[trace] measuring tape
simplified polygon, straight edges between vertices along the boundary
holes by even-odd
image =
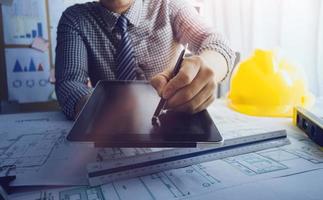
[[[224,141],[223,145],[217,147],[201,149],[195,148],[181,148],[171,149],[123,158],[90,164],[87,166],[89,182],[91,186],[95,186],[104,184],[119,180],[137,177],[172,169],[179,168],[200,163],[248,153],[289,144],[285,130],[277,130],[279,131],[230,139]]]

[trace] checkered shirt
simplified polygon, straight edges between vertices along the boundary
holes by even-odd
[[[87,86],[88,79],[94,86],[100,80],[106,79],[113,80],[116,78],[116,50],[121,36],[115,28],[116,21],[120,15],[109,11],[98,2],[90,2],[83,4],[77,4],[67,9],[63,14],[60,20],[57,33],[56,62],[56,93],[61,107],[65,115],[70,119],[75,118],[75,108],[77,104],[82,97],[91,93],[92,89]],[[205,50],[214,50],[222,54],[226,59],[229,66],[232,66],[234,59],[234,53],[228,46],[223,38],[211,28],[205,25],[198,15],[195,9],[183,0],[134,0],[133,4],[124,14],[130,22],[128,30],[135,53],[137,79],[142,79],[149,80],[156,74],[163,71],[167,67],[171,66],[175,61],[183,44],[189,43],[189,50],[194,54],[199,54]]]

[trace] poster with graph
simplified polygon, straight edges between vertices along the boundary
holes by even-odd
[[[46,5],[45,0],[14,0],[12,5],[8,6],[4,5],[2,7],[3,18],[4,40],[6,45],[30,45],[35,37],[39,37],[48,40],[48,33],[47,26],[48,28],[46,13]]]
[[[50,100],[51,95],[54,91],[54,87],[49,82],[50,72],[49,57],[48,53],[43,53],[32,49],[26,48],[6,48],[5,51],[6,62],[7,80],[8,87],[9,101],[16,101],[20,103],[45,102]]]

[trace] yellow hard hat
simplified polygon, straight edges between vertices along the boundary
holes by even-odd
[[[281,117],[292,117],[294,106],[300,106],[307,107],[313,105],[314,101],[314,97],[308,90],[304,75],[299,69],[293,66],[284,60],[278,61],[272,51],[268,51],[256,49],[252,57],[240,63],[233,72],[230,83],[230,89],[228,97],[228,103],[229,107],[239,112],[246,114],[258,116]]]

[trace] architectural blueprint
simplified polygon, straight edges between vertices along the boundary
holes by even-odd
[[[179,169],[172,170],[138,178],[122,181],[120,181],[94,188],[85,187],[67,188],[24,194],[19,194],[12,196],[12,199],[29,199],[33,200],[40,199],[79,199],[83,200],[94,199],[127,199],[136,194],[140,195],[142,199],[177,199],[189,197],[196,197],[207,192],[212,192],[238,185],[245,183],[250,183],[261,180],[266,180],[275,177],[285,176],[301,172],[305,170],[323,168],[322,162],[323,160],[322,152],[305,138],[297,140],[292,138],[292,145],[234,157]],[[123,155],[122,150],[118,149],[111,150],[101,150],[102,155],[113,155],[117,157]],[[124,151],[129,151],[133,153],[142,153],[138,150],[124,149]]]
[[[123,156],[140,154],[150,152],[150,149],[95,149],[92,145],[81,143],[73,143],[67,142],[65,138],[72,125],[72,121],[67,121],[64,115],[58,112],[51,112],[49,113],[41,113],[6,115],[0,116],[0,166],[15,166],[17,175],[17,179],[12,184],[12,186],[45,185],[87,185],[86,168],[86,164],[108,158],[111,159]]]
[[[215,194],[220,191],[255,183],[292,176],[295,174],[300,174],[304,172],[318,170],[323,168],[323,152],[318,149],[318,147],[310,143],[306,138],[299,140],[292,138],[292,144],[287,146],[223,159],[191,166],[183,168],[166,171],[159,173],[127,180],[119,181],[93,188],[87,187],[63,188],[26,193],[16,194],[10,197],[14,200],[35,200],[47,196],[43,199],[64,200],[72,199],[89,200],[130,199],[135,196],[140,196],[140,199],[173,199],[194,198],[199,199],[199,197],[208,193]]]
[[[14,165],[16,168],[17,178],[11,185],[16,186],[41,185],[61,185],[65,186],[88,185],[86,166],[89,163],[99,161],[105,161],[126,156],[148,153],[152,151],[158,151],[162,149],[95,149],[92,145],[81,143],[71,143],[65,140],[66,135],[72,126],[72,122],[67,120],[61,113],[51,112],[53,113],[40,113],[9,115],[4,115],[0,116],[0,136],[2,139],[0,142],[0,166]],[[257,122],[253,123],[249,122],[220,104],[216,107],[209,110],[215,122],[219,126],[219,130],[223,133],[224,138],[236,137],[246,135],[261,133],[271,129],[271,127],[256,126]],[[250,128],[251,124],[254,128]],[[234,129],[232,125],[235,124]]]
[[[170,170],[126,180],[118,181],[96,187],[87,187],[85,168],[86,163],[121,158],[125,156],[143,154],[162,150],[160,149],[133,149],[129,148],[115,149],[95,149],[87,144],[72,144],[65,141],[64,137],[73,124],[65,120],[64,116],[59,113],[45,113],[14,115],[6,115],[4,120],[0,115],[0,137],[5,139],[0,141],[0,158],[1,165],[13,164],[17,166],[18,176],[14,185],[25,185],[38,183],[40,185],[61,185],[62,187],[51,189],[44,189],[13,194],[9,199],[18,200],[69,200],[73,199],[88,200],[128,199],[137,196],[141,199],[166,199],[199,198],[203,194],[212,193],[244,185],[286,177],[312,170],[318,170],[323,168],[323,152],[314,144],[308,140],[305,136],[292,126],[289,119],[269,119],[263,118],[259,119],[235,114],[223,107],[214,107],[209,110],[220,131],[226,130],[226,138],[241,136],[242,134],[255,131],[249,125],[253,123],[260,124],[260,121],[268,126],[276,126],[287,129],[292,144],[285,146],[222,159],[190,166],[183,168]],[[29,129],[25,130],[23,123],[29,123]],[[231,119],[224,120],[229,114]],[[76,187],[65,187],[74,185]]]
[[[17,174],[22,180],[24,176],[33,177],[32,174],[38,174],[48,161],[50,156],[60,143],[64,142],[64,135],[71,125],[71,122],[66,121],[64,116],[62,114],[53,112],[54,113],[37,113],[31,114],[9,115],[4,115],[0,116],[0,166],[15,166]]]

